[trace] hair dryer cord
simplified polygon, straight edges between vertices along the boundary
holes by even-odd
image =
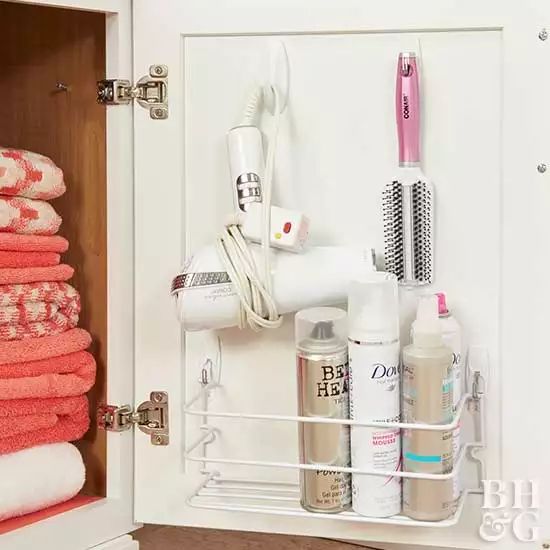
[[[225,267],[240,300],[240,318],[239,325],[241,329],[247,325],[255,331],[259,331],[264,328],[278,328],[282,323],[282,318],[278,313],[277,306],[272,294],[271,255],[270,242],[271,204],[274,164],[280,120],[280,101],[277,89],[271,86],[275,104],[271,134],[268,146],[263,186],[262,215],[262,235],[261,244],[263,269],[259,269],[238,224],[232,222],[226,225],[217,242],[217,247]],[[244,124],[253,124],[262,95],[262,89],[258,88],[251,97],[245,110]]]

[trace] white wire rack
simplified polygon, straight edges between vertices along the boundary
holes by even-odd
[[[210,510],[272,514],[270,515],[334,520],[348,522],[399,525],[414,527],[449,527],[458,523],[464,507],[467,495],[471,491],[464,491],[460,497],[456,511],[450,518],[437,522],[417,521],[402,515],[397,515],[386,518],[378,518],[359,515],[351,511],[347,511],[336,514],[308,512],[300,506],[300,492],[298,483],[241,479],[225,478],[216,472],[210,472],[187,500],[187,504],[192,507]]]
[[[486,479],[483,457],[478,452],[485,447],[485,427],[483,408],[483,375],[478,371],[470,371],[468,379],[471,383],[471,391],[463,396],[451,422],[439,425],[395,422],[361,422],[354,420],[256,413],[208,410],[211,393],[222,386],[219,382],[211,382],[212,361],[208,360],[203,367],[199,391],[183,406],[185,414],[201,418],[200,433],[185,449],[185,460],[200,463],[203,479],[187,500],[189,506],[206,509],[269,514],[283,516],[309,517],[315,519],[328,518],[341,521],[415,526],[450,527],[459,521],[468,493],[480,493],[481,479]],[[338,424],[342,425],[434,431],[451,431],[458,427],[465,410],[471,414],[474,421],[475,441],[462,444],[452,471],[445,474],[427,474],[399,471],[387,471],[350,467],[341,467],[322,464],[308,464],[293,462],[242,459],[238,457],[222,457],[210,456],[206,451],[220,433],[219,429],[211,423],[211,419],[221,418],[245,421]],[[300,505],[300,492],[298,483],[260,480],[247,477],[239,479],[225,477],[219,472],[212,469],[212,465],[235,465],[278,469],[319,470],[357,474],[445,481],[457,478],[466,459],[475,462],[479,486],[465,489],[462,493],[454,514],[449,518],[440,522],[417,521],[401,515],[383,518],[361,516],[351,511],[337,514],[315,513],[304,510]]]

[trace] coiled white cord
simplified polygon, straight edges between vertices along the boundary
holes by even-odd
[[[217,241],[217,248],[224,265],[240,300],[239,327],[243,328],[247,325],[257,332],[265,328],[278,328],[282,322],[272,292],[270,236],[271,216],[271,203],[274,163],[280,119],[280,101],[277,89],[272,85],[271,90],[274,100],[274,109],[273,120],[268,147],[264,180],[262,187],[262,233],[261,246],[263,261],[263,271],[259,270],[249,246],[242,233],[237,220],[233,220],[225,226]],[[264,90],[259,87],[251,97],[244,114],[244,124],[253,124]]]
[[[263,93],[263,87],[256,87],[250,96],[244,112],[242,121],[240,126],[254,125],[262,101]]]

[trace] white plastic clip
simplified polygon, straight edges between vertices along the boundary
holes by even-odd
[[[268,64],[269,70],[263,92],[265,106],[272,115],[274,111],[275,100],[272,88],[276,87],[279,94],[280,112],[283,113],[286,108],[288,102],[289,86],[289,62],[286,48],[283,42],[279,41],[273,41],[269,47],[269,60]]]

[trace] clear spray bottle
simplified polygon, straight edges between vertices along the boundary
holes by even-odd
[[[450,347],[453,353],[452,377],[453,381],[453,414],[457,411],[463,392],[462,386],[463,382],[463,344],[461,327],[447,306],[446,295],[441,292],[436,294],[438,298],[439,316],[442,327],[442,332],[443,342]],[[453,449],[453,462],[457,461],[460,449],[460,431],[461,429],[460,424],[453,431],[452,445]],[[458,475],[453,478],[453,500],[458,501],[461,491],[460,476]]]
[[[452,420],[453,411],[452,349],[443,343],[442,328],[438,313],[438,301],[435,295],[421,297],[418,305],[417,316],[412,329],[412,344],[403,349],[403,394],[402,409],[403,419],[405,423],[446,424]],[[452,433],[448,431],[403,430],[403,471],[428,474],[442,474],[451,473],[453,466]],[[454,511],[453,486],[452,480],[431,480],[403,478],[403,513],[414,519],[429,521],[438,521],[448,518]]]

